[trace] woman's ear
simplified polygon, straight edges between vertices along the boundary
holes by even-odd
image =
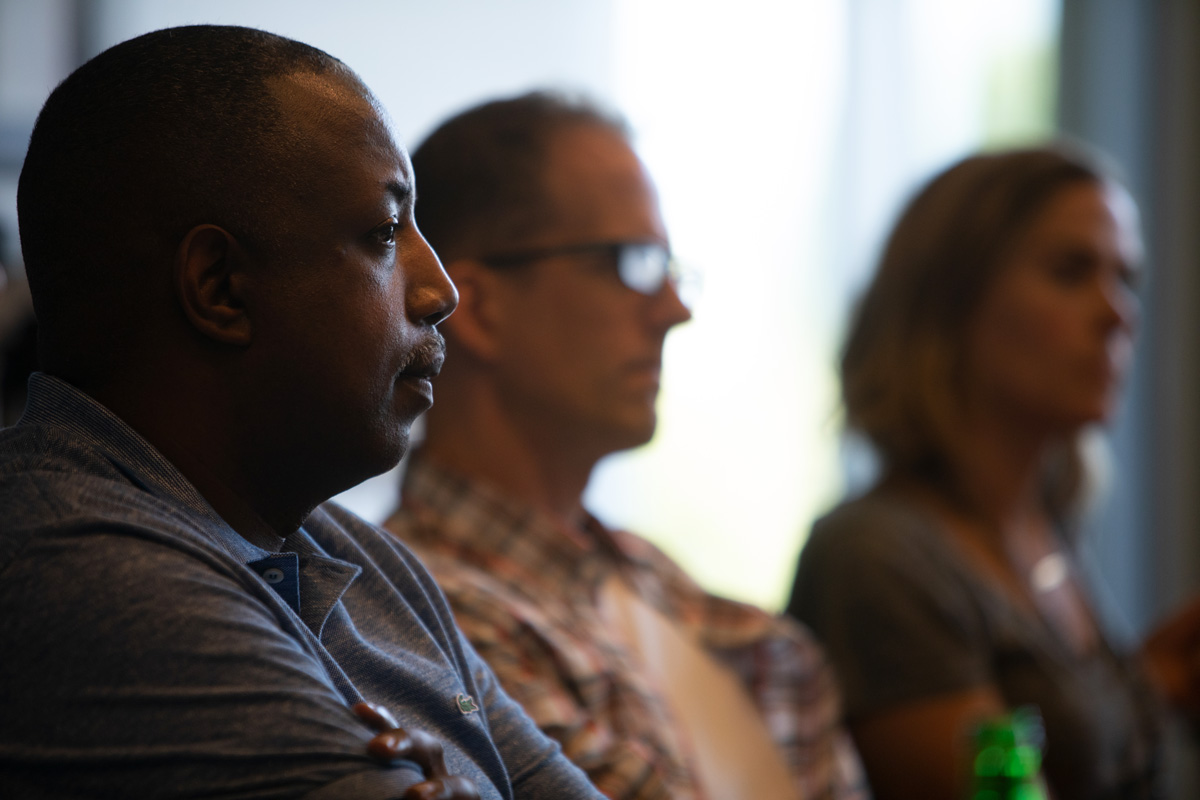
[[[188,320],[204,336],[226,344],[245,346],[252,340],[252,328],[245,306],[244,291],[248,261],[244,250],[232,235],[218,226],[206,224],[195,227],[186,234],[176,251],[174,269],[176,295]]]
[[[458,290],[459,302],[454,312],[441,326],[461,350],[480,361],[488,362],[494,359],[500,347],[499,327],[503,320],[503,299],[496,270],[475,259],[462,258],[445,264],[446,271]]]

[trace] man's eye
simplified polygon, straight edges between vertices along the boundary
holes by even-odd
[[[399,226],[397,221],[393,220],[389,220],[378,227],[375,231],[375,235],[381,243],[389,246],[395,244],[395,239]]]

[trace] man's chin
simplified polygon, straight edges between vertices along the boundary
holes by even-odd
[[[396,467],[409,449],[411,436],[411,425],[405,424],[391,431],[388,435],[360,449],[353,465],[348,473],[353,482],[342,490],[348,489],[365,481],[389,471]]]
[[[657,423],[656,416],[652,415],[647,418],[641,417],[634,419],[623,420],[621,425],[612,427],[609,438],[612,445],[612,452],[634,449],[649,443],[653,438],[656,431]]]

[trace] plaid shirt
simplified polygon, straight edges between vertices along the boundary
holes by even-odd
[[[707,594],[661,551],[633,534],[608,530],[591,517],[580,531],[543,513],[414,459],[406,472],[402,510],[384,525],[416,550],[448,596],[461,629],[498,676],[505,688],[608,797],[632,800],[702,800],[704,794],[669,728],[671,717],[666,701],[640,675],[631,656],[602,619],[598,605],[599,589],[616,573],[638,594],[742,678],[793,772],[802,799],[865,798],[867,794],[857,756],[839,722],[839,701],[830,669],[810,635],[796,623],[750,606]]]

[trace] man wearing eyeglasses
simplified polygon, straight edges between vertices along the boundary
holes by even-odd
[[[663,553],[633,534],[607,529],[581,502],[595,463],[606,454],[644,444],[654,434],[663,342],[669,330],[689,319],[652,182],[630,143],[624,123],[586,104],[543,92],[471,108],[440,126],[412,156],[421,191],[416,219],[459,290],[458,312],[443,325],[448,348],[435,406],[426,416],[426,438],[407,468],[400,510],[387,526],[418,551],[450,599],[460,626],[509,691],[608,797],[620,798],[845,798],[858,794],[857,762],[838,723],[838,701],[823,656],[801,628],[756,609],[706,594]]]

